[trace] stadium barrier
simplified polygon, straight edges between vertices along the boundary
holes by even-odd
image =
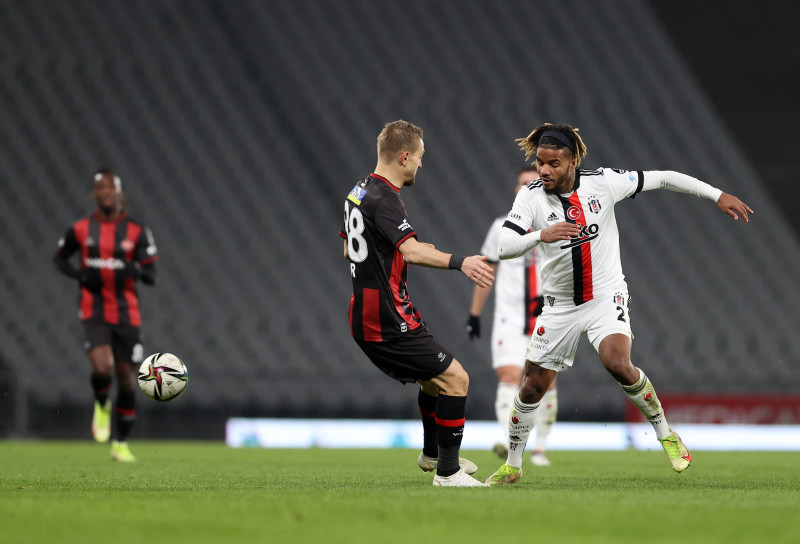
[[[277,419],[273,418],[232,418],[227,420],[225,432],[227,445],[236,448],[252,447],[275,448],[404,448],[420,449],[422,445],[422,427],[420,421],[391,420]],[[739,425],[717,424],[683,424],[674,426],[691,451],[800,451],[800,425]],[[596,423],[558,422],[548,437],[548,450],[622,450],[632,448],[639,450],[661,449],[650,423]],[[502,430],[496,421],[467,421],[461,448],[480,450],[490,449],[495,442],[505,441]]]

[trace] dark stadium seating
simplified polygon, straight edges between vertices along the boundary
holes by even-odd
[[[345,194],[375,165],[375,137],[385,122],[403,117],[424,127],[427,153],[416,185],[402,194],[420,239],[457,253],[477,253],[491,220],[511,208],[513,177],[523,161],[514,141],[544,121],[578,125],[590,151],[583,166],[676,170],[696,176],[744,198],[758,213],[748,225],[727,220],[711,202],[664,191],[645,193],[617,207],[624,267],[633,299],[634,362],[645,368],[660,392],[796,392],[799,348],[793,339],[800,293],[787,287],[800,271],[800,243],[764,192],[764,182],[748,164],[650,12],[641,2],[459,2],[340,0],[113,2],[42,2],[0,1],[0,100],[5,114],[0,139],[0,236],[3,242],[0,378],[4,433],[63,437],[83,433],[90,402],[87,363],[76,313],[77,288],[50,264],[57,241],[71,221],[91,211],[90,176],[99,165],[120,173],[133,215],[152,227],[160,252],[158,286],[141,288],[147,352],[172,351],[188,362],[189,390],[177,403],[160,406],[141,397],[138,436],[221,436],[223,419],[230,415],[385,418],[416,418],[415,389],[392,382],[371,366],[350,338],[346,315],[351,286],[338,232]],[[415,268],[410,271],[410,295],[439,339],[472,373],[468,417],[493,420],[495,378],[488,361],[489,305],[483,341],[468,343],[463,329],[472,288],[458,273]],[[575,367],[560,380],[561,419],[620,420],[626,400],[584,341]]]

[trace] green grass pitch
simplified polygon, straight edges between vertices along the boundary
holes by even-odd
[[[88,442],[0,442],[0,542],[11,543],[218,543],[233,542],[290,543],[460,543],[531,542],[558,543],[797,543],[800,539],[800,453],[698,452],[685,474],[673,473],[661,451],[587,452],[551,451],[552,468],[527,466],[519,483],[501,488],[453,489],[431,487],[432,476],[416,468],[416,450],[292,450],[230,449],[218,442],[131,442],[138,463],[122,466],[109,460],[109,447]],[[477,476],[487,478],[502,462],[490,452],[462,452],[480,466]]]

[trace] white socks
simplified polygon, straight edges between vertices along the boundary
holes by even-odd
[[[662,406],[650,381],[642,370],[637,368],[641,377],[631,386],[620,385],[630,400],[645,416],[652,425],[656,433],[658,439],[663,439],[670,435],[672,431],[663,413]]]
[[[523,455],[529,436],[535,423],[536,410],[541,403],[527,404],[521,402],[518,395],[515,395],[513,406],[509,414],[508,419],[509,449],[506,463],[517,468],[522,468],[522,463]]]
[[[535,412],[535,441],[533,451],[544,452],[546,448],[545,444],[547,436],[549,435],[552,425],[555,423],[557,414],[557,389],[553,389],[547,391],[541,400],[539,408]]]
[[[515,399],[518,389],[518,384],[499,382],[497,388],[495,406],[496,417],[498,421],[503,429],[507,429],[509,415]]]

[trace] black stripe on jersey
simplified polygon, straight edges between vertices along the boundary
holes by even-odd
[[[540,178],[537,178],[537,179],[525,185],[525,189],[531,190],[542,187],[543,183]]]
[[[93,291],[92,308],[92,317],[97,318],[104,319],[104,304],[102,292],[104,288],[102,285],[102,275],[99,268],[89,268],[88,274],[93,277],[93,281],[95,285],[101,285],[100,291]],[[93,213],[89,220],[88,236],[92,242],[91,246],[87,243],[88,248],[87,255],[89,258],[96,259],[100,258],[100,222],[95,218]]]
[[[503,223],[503,227],[508,228],[516,232],[521,235],[523,235],[528,234],[526,230],[511,222],[507,220]]]
[[[597,169],[589,170],[581,169],[580,171],[582,176],[588,176],[599,175],[603,174],[602,169]]]
[[[579,305],[585,302],[579,294],[583,292],[583,263],[581,249],[582,244],[574,246],[570,249],[573,268],[573,281],[574,287],[573,291],[575,295],[573,298],[576,305]],[[572,223],[576,223],[576,221],[569,218],[568,211],[572,204],[569,199],[557,194],[564,211],[565,221]],[[576,176],[576,184],[577,182],[577,174]]]
[[[643,188],[644,178],[643,171],[637,171],[638,181],[637,187],[636,191],[632,194],[630,198],[635,198],[637,194],[641,192]]]

